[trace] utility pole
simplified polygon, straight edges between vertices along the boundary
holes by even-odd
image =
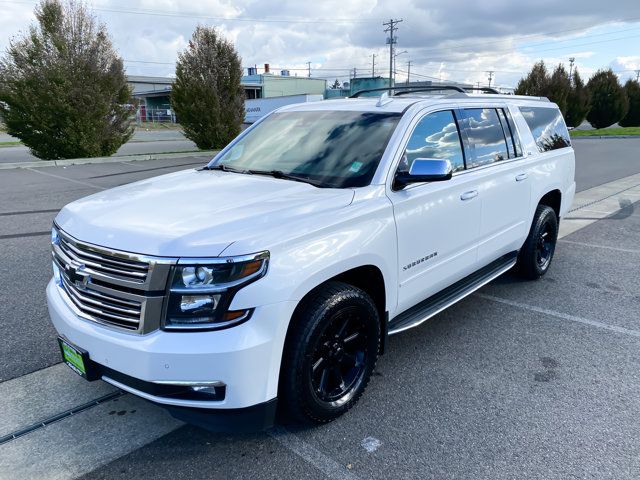
[[[412,62],[413,61],[408,61],[407,64],[407,79],[406,84],[409,85],[410,79],[410,69]]]
[[[639,82],[640,80],[640,70],[635,70],[636,76],[636,82]]]
[[[372,54],[372,72],[371,76],[374,77],[375,77],[375,60],[376,54]]]
[[[355,79],[357,74],[357,70],[355,66],[353,69],[353,79]]]
[[[403,21],[402,19],[397,20],[391,19],[387,22],[384,22],[382,25],[386,27],[384,31],[389,33],[389,37],[387,37],[386,42],[389,46],[389,85],[390,89],[393,85],[394,75],[394,53],[395,45],[397,42],[397,37],[395,37],[395,33],[398,29],[397,25]]]
[[[308,66],[308,78],[312,77],[311,76],[311,62],[309,61],[310,62],[306,62]]]
[[[491,87],[491,83],[493,78],[494,71],[488,71],[486,72],[488,75],[488,86]]]

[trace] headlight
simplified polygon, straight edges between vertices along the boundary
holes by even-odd
[[[168,305],[164,328],[168,330],[203,329],[217,329],[236,325],[248,319],[252,310],[229,311],[228,308],[236,292],[241,288],[265,275],[268,267],[269,251],[240,257],[232,257],[209,259],[188,259],[180,260],[174,269],[171,281]]]
[[[57,228],[54,226],[52,226],[51,233],[51,244],[54,245],[59,243],[59,234]]]
[[[54,279],[56,284],[61,285],[61,277],[60,270],[54,259],[52,263],[53,273]],[[54,226],[52,226],[51,233],[51,246],[59,244],[59,234],[57,228]]]

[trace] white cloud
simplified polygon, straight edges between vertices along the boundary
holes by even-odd
[[[197,23],[217,25],[223,34],[235,43],[245,66],[269,64],[277,68],[289,68],[293,74],[306,75],[306,62],[311,60],[314,76],[347,79],[354,66],[359,73],[371,72],[371,55],[376,54],[376,72],[387,75],[389,62],[382,22],[390,18],[403,18],[398,34],[398,48],[410,52],[397,59],[397,70],[406,71],[406,61],[411,59],[413,79],[432,77],[460,81],[486,83],[486,71],[493,70],[496,85],[512,86],[541,57],[551,66],[574,57],[582,74],[587,75],[600,65],[591,64],[597,47],[586,49],[570,45],[611,38],[609,34],[591,38],[592,27],[618,21],[610,30],[630,30],[624,19],[640,19],[640,3],[636,0],[618,0],[604,6],[600,0],[538,0],[534,2],[514,2],[510,0],[488,0],[481,2],[466,2],[461,6],[448,0],[401,0],[372,2],[368,0],[332,0],[312,3],[290,0],[205,0],[196,2],[183,0],[94,0],[92,4],[98,17],[106,24],[131,73],[170,75],[178,52],[184,49]],[[0,49],[5,49],[9,35],[26,30],[32,18],[31,5],[6,3],[0,18]],[[614,51],[605,62],[613,62],[621,69],[629,69],[634,57],[615,56]],[[225,21],[231,17],[255,20],[245,21]],[[165,63],[133,63],[134,60]],[[634,32],[617,34],[621,38]],[[405,74],[400,72],[397,79],[402,80]],[[305,20],[301,23],[281,20]],[[565,42],[572,37],[576,42]]]

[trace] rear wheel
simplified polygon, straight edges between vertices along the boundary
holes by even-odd
[[[355,404],[364,391],[377,361],[380,339],[380,318],[373,300],[363,291],[350,285],[339,282],[330,282],[306,299],[297,312],[290,329],[285,347],[281,372],[280,394],[284,413],[295,421],[310,423],[325,423],[333,420],[347,411]]]
[[[517,271],[523,278],[530,279],[538,279],[547,272],[553,257],[557,240],[558,232],[558,220],[555,212],[551,207],[544,205],[539,205],[536,210],[531,228],[528,236],[519,254],[517,265]]]

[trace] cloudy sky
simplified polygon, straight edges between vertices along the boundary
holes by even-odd
[[[235,43],[245,66],[271,64],[272,70],[289,69],[292,75],[307,75],[307,62],[311,62],[312,76],[346,80],[355,67],[358,76],[372,73],[372,54],[376,55],[376,74],[389,75],[389,55],[382,24],[391,18],[404,20],[399,24],[397,52],[408,51],[397,57],[397,80],[406,79],[407,61],[411,61],[411,80],[434,78],[486,84],[488,70],[494,71],[494,85],[512,87],[536,60],[543,59],[549,64],[566,63],[571,56],[585,78],[600,67],[611,67],[623,81],[636,75],[635,70],[640,69],[640,0],[535,0],[420,1],[402,0],[385,1],[365,0],[321,1],[279,0],[93,0],[87,3],[101,22],[105,23],[117,48],[124,59],[128,74],[173,76],[176,54],[185,47],[195,26],[199,23],[216,26]],[[20,35],[33,20],[34,0],[0,0],[0,50],[4,52],[11,36]]]

